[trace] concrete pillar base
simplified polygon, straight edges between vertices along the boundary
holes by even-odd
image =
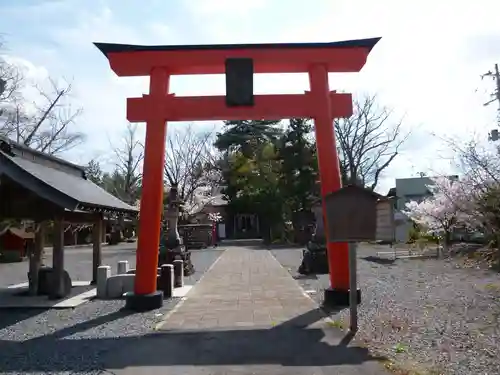
[[[328,288],[324,290],[324,298],[323,305],[326,307],[342,307],[349,306],[349,290],[342,290],[338,289]],[[357,301],[359,305],[361,302],[361,290],[357,288]]]
[[[152,292],[154,293],[143,295],[138,295],[132,292],[126,294],[126,300],[125,309],[137,312],[144,312],[154,310],[163,307],[163,292],[159,291]]]

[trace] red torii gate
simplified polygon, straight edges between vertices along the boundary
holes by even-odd
[[[131,122],[146,122],[146,134],[136,271],[134,293],[127,297],[127,307],[136,310],[146,310],[160,307],[163,302],[162,292],[157,291],[157,269],[163,187],[163,175],[167,121],[235,120],[299,118],[314,118],[322,197],[341,188],[340,170],[332,122],[334,118],[352,116],[352,95],[329,90],[328,72],[359,72],[366,62],[368,55],[380,38],[328,43],[318,43],[230,45],[150,46],[95,43],[96,47],[108,58],[112,70],[119,76],[150,76],[150,93],[140,98],[127,98],[127,119]],[[349,286],[348,243],[331,243],[327,241],[331,288],[325,290],[325,303],[348,305]],[[226,96],[188,97],[179,97],[169,93],[170,76],[191,74],[226,74]],[[253,73],[309,73],[310,90],[298,95],[253,95]]]

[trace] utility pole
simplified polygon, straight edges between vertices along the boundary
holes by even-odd
[[[6,88],[7,83],[4,79],[0,78],[0,97],[3,94]]]
[[[486,77],[492,77],[495,81],[496,85],[496,89],[495,90],[491,95],[493,98],[489,101],[485,103],[484,102],[484,106],[488,106],[489,105],[495,101],[498,101],[499,105],[499,112],[500,110],[500,74],[498,64],[495,64],[495,71],[493,72],[489,71],[481,76],[482,80]]]
[[[497,120],[500,125],[500,73],[498,64],[495,64],[494,68],[494,72],[490,71],[480,76],[482,80],[486,77],[491,77],[495,82],[496,86],[495,91],[491,95],[492,99],[484,104],[485,107],[491,104],[496,101],[498,101]],[[490,132],[489,139],[492,141],[497,141],[499,138],[499,134],[497,129],[495,129]]]
[[[4,79],[0,78],[0,98],[5,91],[7,83]],[[0,116],[2,116],[4,109],[2,108],[0,108]]]

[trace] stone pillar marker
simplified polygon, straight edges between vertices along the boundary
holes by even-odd
[[[124,260],[125,261],[119,261],[117,265],[117,274],[121,275],[122,274],[127,274],[127,273],[129,270],[129,266],[128,261]]]
[[[185,263],[181,260],[175,260],[173,261],[174,279],[174,287],[178,288],[179,287],[183,287],[184,285],[184,268],[183,263]]]
[[[173,298],[174,282],[174,269],[173,265],[169,264],[161,265],[161,270],[159,280],[160,286],[159,284],[159,289],[163,292],[164,298]]]
[[[107,281],[108,279],[111,275],[111,267],[109,266],[99,266],[97,270],[97,290],[96,292],[97,298],[103,299],[107,297]]]

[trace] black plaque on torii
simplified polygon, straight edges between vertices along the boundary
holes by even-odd
[[[228,58],[225,62],[226,95],[226,105],[230,107],[254,106],[254,84],[253,80],[254,76],[254,68],[253,59],[249,58]]]

